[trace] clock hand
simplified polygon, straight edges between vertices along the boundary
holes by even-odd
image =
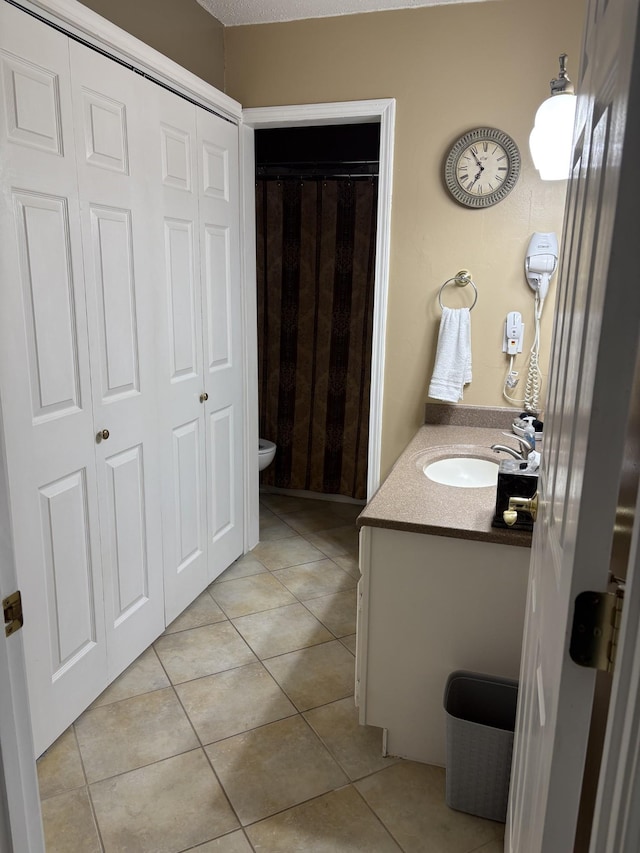
[[[474,179],[466,191],[470,191],[481,176],[483,169],[481,166],[480,169],[475,176]]]

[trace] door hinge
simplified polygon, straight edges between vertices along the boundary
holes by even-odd
[[[624,581],[611,575],[609,581],[617,586],[615,592],[600,592],[586,591],[578,595],[575,601],[573,624],[569,652],[573,661],[582,666],[594,668],[611,673],[614,669],[617,649],[619,628],[621,623],[625,586]]]
[[[23,625],[23,613],[21,595],[20,591],[17,591],[2,600],[2,605],[4,617],[5,629],[5,633],[7,637],[19,630]]]

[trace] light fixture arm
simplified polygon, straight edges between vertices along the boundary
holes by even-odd
[[[560,68],[558,77],[553,79],[550,84],[551,95],[568,94],[575,94],[574,85],[568,77],[566,67],[567,54],[563,53],[559,57]]]

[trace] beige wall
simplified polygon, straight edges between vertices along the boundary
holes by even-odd
[[[531,344],[533,297],[523,277],[524,254],[532,231],[562,230],[565,183],[541,183],[531,163],[527,142],[536,109],[548,93],[548,82],[558,69],[557,56],[563,51],[569,53],[569,71],[576,80],[581,39],[583,0],[537,0],[492,0],[484,2],[225,29],[226,92],[246,107],[392,97],[397,100],[390,281],[383,418],[383,476],[422,422],[427,387],[432,372],[440,313],[436,298],[440,284],[461,268],[471,269],[480,294],[472,315],[473,381],[464,394],[465,404],[503,405],[502,388],[508,362],[501,351],[504,317],[509,310],[521,311],[526,327],[526,350]],[[519,145],[523,162],[520,180],[508,198],[484,212],[458,206],[443,188],[441,174],[444,155],[457,136],[476,126],[493,126],[508,132]],[[546,374],[556,280],[544,315],[542,368]],[[456,308],[456,294],[448,287],[445,303]],[[525,375],[524,353],[515,365]]]
[[[194,0],[82,0],[83,4],[143,41],[219,89],[224,89],[224,27]]]

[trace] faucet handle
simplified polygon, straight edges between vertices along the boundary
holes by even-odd
[[[503,512],[503,519],[508,526],[512,526],[516,523],[518,516],[518,511],[524,511],[529,513],[533,521],[536,522],[538,507],[538,493],[536,492],[531,498],[513,497],[509,498],[508,509]]]
[[[525,438],[518,436],[514,434],[503,431],[502,434],[519,442],[522,452],[524,459],[527,459],[530,452],[534,449],[529,442]]]

